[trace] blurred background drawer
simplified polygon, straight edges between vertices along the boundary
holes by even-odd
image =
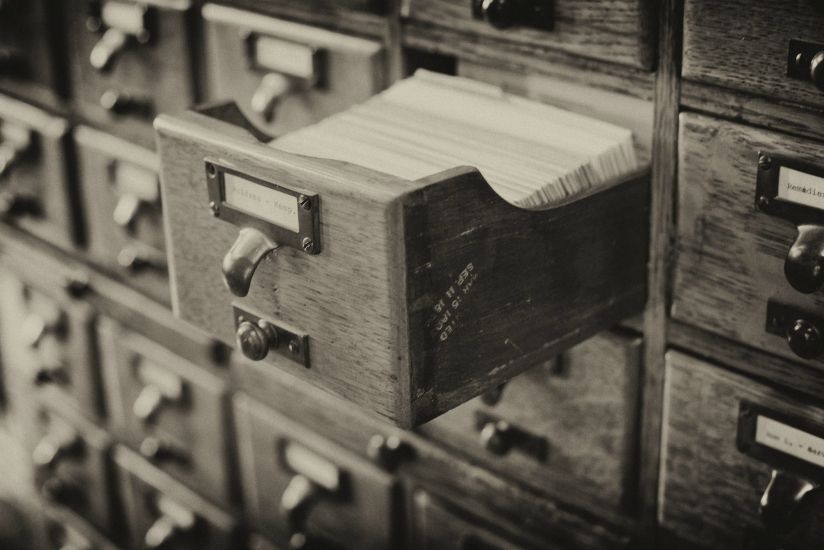
[[[637,387],[641,364],[641,339],[610,333],[603,333],[572,348],[554,360],[529,370],[498,389],[457,408],[420,428],[424,434],[456,450],[470,454],[484,465],[546,491],[563,500],[571,499],[590,507],[594,505],[620,510],[630,495],[635,441]]]
[[[80,212],[73,174],[70,169],[71,145],[68,121],[25,103],[0,95],[0,219],[14,224],[51,243],[65,248],[74,246],[81,241]]]
[[[240,548],[236,521],[231,515],[207,502],[129,450],[118,446],[114,452],[128,520],[129,548],[138,549],[149,549],[172,548],[176,550],[222,550]]]
[[[8,0],[0,3],[0,89],[20,95],[24,95],[38,103],[53,106],[68,95],[68,62],[64,7],[64,2],[45,0]]]
[[[709,0],[686,0],[684,10],[683,78],[709,84],[718,85],[782,101],[802,103],[817,107],[824,105],[824,41],[821,30],[824,26],[824,11],[817,0],[800,0],[792,2],[775,2],[768,0],[739,0],[720,2]],[[823,54],[814,66],[812,62],[817,52]],[[803,47],[793,42],[800,40],[809,44]]]
[[[208,84],[211,99],[234,99],[252,121],[273,135],[278,135],[315,122],[367,99],[386,86],[386,55],[380,43],[209,3],[204,7]]]
[[[654,57],[652,45],[654,33],[652,29],[653,11],[650,4],[642,0],[598,0],[587,2],[572,0],[521,0],[517,1],[503,0],[407,0],[406,12],[412,22],[442,27],[460,34],[444,34],[443,40],[466,40],[487,46],[494,43],[537,56],[547,50],[557,50],[576,55],[651,70]],[[472,35],[463,39],[462,34]]]
[[[147,148],[154,148],[154,139],[151,124],[153,118],[160,112],[174,112],[182,110],[196,101],[196,54],[188,48],[195,42],[198,15],[188,0],[153,0],[142,2],[127,0],[71,0],[68,21],[73,48],[71,65],[78,110],[82,116],[109,131]]]
[[[662,456],[661,498],[658,515],[666,530],[693,544],[716,548],[816,548],[824,536],[824,501],[820,484],[824,479],[824,409],[799,401],[790,395],[675,352],[669,352],[667,358]]]
[[[93,261],[124,282],[165,305],[170,302],[157,158],[153,151],[132,144],[88,127],[79,127],[74,131],[79,159],[79,181],[86,215],[88,252]]]
[[[121,514],[116,489],[113,483],[110,455],[111,440],[106,432],[76,414],[49,406],[42,405],[37,408],[35,432],[36,441],[33,445],[32,456],[36,482],[43,496],[51,502],[69,509],[81,516],[103,532],[117,538],[121,535]]]
[[[68,510],[57,507],[46,505],[43,510],[45,529],[45,536],[49,549],[58,550],[76,549],[81,550],[118,550],[116,546],[92,526]]]
[[[237,499],[232,480],[228,423],[228,401],[224,380],[110,319],[100,322],[101,345],[109,399],[112,403],[113,431],[123,441],[157,466],[214,502],[230,507]]]
[[[238,423],[241,469],[246,507],[252,527],[268,537],[279,547],[300,547],[301,542],[323,548],[376,549],[392,548],[399,544],[395,517],[399,512],[394,478],[375,466],[243,395],[235,397],[235,415]]]
[[[317,12],[338,12],[342,10],[353,10],[381,14],[386,13],[390,0],[303,0],[299,3],[304,5],[306,10]],[[293,9],[296,3],[291,0],[226,0],[222,3],[247,7],[252,8],[261,8],[268,9],[271,7],[285,9]]]
[[[2,286],[0,319],[3,341],[2,356],[12,382],[19,385],[21,392],[27,392],[36,385],[42,389],[51,388],[68,397],[72,405],[92,418],[100,417],[104,412],[95,334],[96,315],[91,305],[73,297],[50,279],[49,275],[55,275],[53,263],[26,266],[32,271],[26,280],[6,268],[0,275]]]
[[[793,334],[797,321],[807,319],[814,324],[817,316],[824,316],[824,294],[819,290],[806,294],[793,287],[785,272],[788,264],[802,267],[802,276],[791,276],[796,285],[824,282],[815,251],[824,246],[824,241],[815,231],[801,244],[807,251],[803,262],[786,262],[787,255],[799,234],[793,221],[768,213],[783,201],[767,196],[756,205],[758,174],[778,176],[791,164],[804,173],[787,177],[802,177],[810,192],[800,194],[814,205],[816,189],[824,192],[824,180],[813,175],[820,169],[824,175],[824,164],[821,160],[822,143],[730,123],[699,115],[685,113],[680,116],[678,210],[678,255],[675,273],[672,314],[674,318],[779,355],[804,361],[821,369],[821,361],[807,359],[823,353],[824,341],[813,333],[819,329]],[[824,212],[812,206],[798,222],[815,225],[824,222]],[[789,335],[798,345],[793,352],[787,341]],[[787,308],[785,314],[775,315],[777,305]]]

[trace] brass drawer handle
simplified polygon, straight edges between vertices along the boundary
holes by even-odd
[[[236,296],[243,297],[248,294],[253,276],[258,266],[263,259],[278,249],[279,245],[257,229],[245,227],[240,229],[238,237],[223,259],[222,270],[224,281],[228,289]]]

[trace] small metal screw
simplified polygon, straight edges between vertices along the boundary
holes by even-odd
[[[289,351],[294,355],[295,355],[299,354],[300,350],[300,346],[298,342],[294,340],[291,340],[288,346]]]
[[[759,167],[765,170],[770,169],[772,162],[771,156],[764,154],[759,156],[758,163]]]
[[[303,250],[307,252],[311,252],[313,250],[314,244],[312,240],[307,237],[302,240],[302,246]]]
[[[209,206],[213,216],[219,216],[220,212],[220,211],[219,207],[215,201],[210,201]]]
[[[310,197],[304,195],[300,195],[299,199],[299,203],[301,207],[305,210],[310,210],[312,206],[312,202]]]
[[[207,175],[211,178],[215,177],[217,173],[217,169],[216,168],[213,164],[207,162],[206,167]]]
[[[757,202],[757,206],[762,210],[767,208],[770,204],[770,200],[767,196],[761,195],[763,196],[759,196]]]

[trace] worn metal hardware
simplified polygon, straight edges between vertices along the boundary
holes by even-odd
[[[475,19],[487,21],[492,27],[501,30],[513,27],[528,27],[546,31],[554,30],[555,8],[553,0],[472,0],[472,14]]]
[[[789,43],[787,61],[787,76],[790,78],[812,82],[819,90],[824,91],[824,43],[811,42],[803,40],[791,39]]]
[[[824,446],[824,427],[805,418],[795,417],[743,399],[739,406],[738,424],[736,443],[738,450],[771,468],[771,478],[760,500],[759,511],[762,521],[769,530],[778,534],[792,529],[804,515],[814,494],[820,494],[824,475],[824,456],[820,455]]]
[[[500,418],[483,411],[475,411],[476,428],[479,434],[481,444],[492,454],[503,456],[516,449],[540,462],[544,462],[547,458],[548,452],[548,443],[546,438],[532,434]]]
[[[307,368],[310,368],[309,345],[309,336],[285,327],[282,323],[278,323],[255,314],[235,304],[233,309],[238,347],[248,359],[257,361],[263,359],[273,352],[297,362]]]
[[[314,255],[321,252],[319,204],[319,196],[305,190],[293,189],[244,172],[238,168],[222,165],[213,160],[205,159],[208,202],[215,216],[224,221],[242,228],[254,228],[276,243]],[[314,244],[309,251],[304,248],[302,241],[307,238]],[[308,200],[309,209],[304,203]]]
[[[786,279],[793,288],[803,293],[815,293],[824,283],[824,167],[765,152],[759,152],[755,202],[756,208],[766,214],[786,220],[796,225],[798,232],[796,239],[789,248],[784,267]]]
[[[223,259],[221,267],[224,283],[231,293],[239,297],[243,297],[247,295],[250,289],[253,275],[261,261],[278,249],[280,245],[255,228],[245,227],[240,229],[238,236]]]
[[[824,319],[820,318],[815,315],[795,307],[782,304],[770,299],[767,305],[766,325],[765,329],[767,333],[777,335],[785,338],[791,350],[798,356],[804,359],[815,359],[824,354]]]

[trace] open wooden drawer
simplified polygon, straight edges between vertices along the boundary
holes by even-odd
[[[420,424],[472,398],[643,308],[647,243],[648,177],[644,171],[604,190],[544,211],[521,210],[500,198],[475,168],[456,168],[418,181],[408,181],[350,164],[289,154],[263,144],[252,130],[230,123],[241,119],[237,108],[223,106],[157,119],[174,310],[179,317],[230,343],[237,340],[246,357],[261,359],[406,427]],[[272,236],[282,247],[267,257],[259,243],[242,238],[249,227]],[[231,288],[250,286],[245,297],[234,296],[224,285],[224,275]],[[234,206],[225,200],[227,184],[231,186]]]

